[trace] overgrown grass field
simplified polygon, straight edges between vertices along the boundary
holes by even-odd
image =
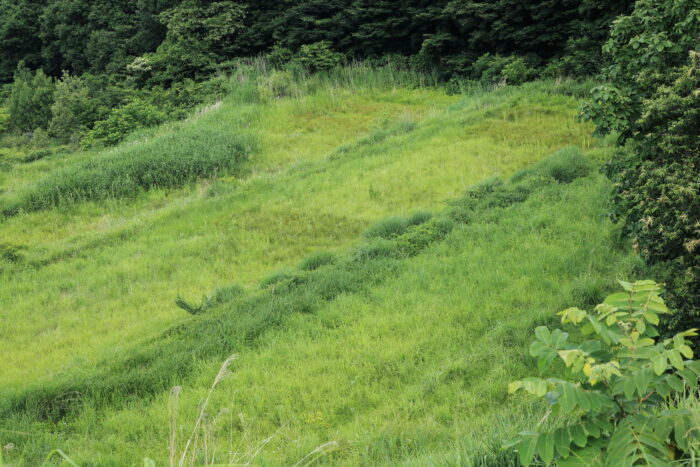
[[[266,465],[291,465],[326,443],[335,442],[312,455],[332,464],[506,464],[511,457],[497,449],[502,439],[528,424],[527,414],[540,409],[506,398],[505,383],[532,370],[525,348],[533,328],[566,305],[596,303],[618,278],[627,277],[637,264],[605,215],[609,185],[596,169],[611,149],[590,137],[591,128],[575,121],[581,85],[547,82],[493,89],[429,87],[415,76],[381,75],[356,69],[275,93],[268,79],[242,74],[232,77],[230,97],[185,121],[136,134],[115,149],[97,153],[65,154],[3,169],[1,204],[7,216],[0,222],[0,296],[2,322],[0,376],[0,440],[15,447],[4,454],[8,461],[33,465],[57,447],[85,465],[133,465],[148,457],[166,465],[173,400],[170,387],[181,386],[173,451],[180,455],[223,360],[235,352],[239,357],[212,393],[196,439],[188,452],[198,464],[228,464],[249,456]],[[178,296],[196,306],[204,295],[216,298],[200,315],[191,316],[174,304]],[[243,286],[243,294],[211,292],[235,285]],[[137,178],[153,168],[159,176]],[[192,156],[192,171],[181,159]]]

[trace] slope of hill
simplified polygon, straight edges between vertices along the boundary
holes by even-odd
[[[79,462],[98,465],[134,464],[149,456],[164,464],[168,457],[170,387],[181,386],[175,451],[180,455],[223,359],[235,352],[240,358],[229,367],[234,376],[220,382],[210,398],[203,433],[190,448],[200,463],[228,463],[247,452],[263,463],[290,465],[329,441],[338,445],[325,459],[334,463],[368,464],[480,462],[503,466],[509,454],[498,451],[501,438],[519,429],[533,408],[505,398],[505,383],[531,370],[525,349],[533,327],[567,304],[595,304],[618,276],[626,276],[635,264],[604,214],[608,184],[594,169],[610,149],[589,137],[592,128],[575,122],[577,85],[540,83],[453,95],[412,82],[368,81],[363,84],[329,83],[295,96],[263,99],[238,90],[220,104],[188,120],[137,135],[113,151],[58,156],[5,171],[3,205],[23,207],[22,200],[80,163],[100,167],[159,142],[210,131],[212,146],[231,132],[251,142],[247,160],[223,173],[217,169],[196,182],[187,177],[181,187],[140,186],[127,196],[64,196],[56,205],[17,210],[0,224],[5,254],[0,267],[2,314],[0,385],[3,438],[15,446],[8,460],[33,464],[58,447]],[[196,306],[202,294],[210,295],[201,314],[191,317],[173,304],[178,294]],[[489,177],[506,178],[558,151],[556,155],[502,184]]]

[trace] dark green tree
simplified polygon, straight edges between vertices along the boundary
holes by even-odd
[[[20,62],[15,74],[8,101],[8,105],[10,116],[10,124],[13,129],[21,131],[32,131],[38,128],[46,128],[51,118],[51,106],[53,102],[54,85],[52,79],[44,74],[41,70],[33,73]]]
[[[43,63],[41,53],[42,44],[39,34],[39,25],[37,19],[41,14],[45,2],[41,1],[29,2],[25,0],[3,0],[0,4],[0,59],[0,84],[11,81],[18,63],[22,61],[31,68],[37,68]]]
[[[638,0],[632,13],[616,20],[604,49],[613,64],[606,70],[608,83],[593,90],[592,98],[583,108],[582,115],[596,123],[599,133],[619,132],[621,142],[629,143],[608,163],[608,173],[614,182],[613,215],[624,222],[624,233],[630,237],[639,253],[654,269],[658,278],[666,282],[668,301],[681,312],[666,325],[673,329],[700,324],[700,182],[700,11],[700,0],[680,0],[666,1]]]
[[[51,110],[52,116],[48,128],[51,135],[66,142],[70,140],[73,135],[78,133],[86,128],[91,121],[89,88],[80,77],[72,76],[65,71],[61,79],[55,83],[54,101]]]
[[[236,33],[242,28],[245,9],[240,3],[233,1],[204,2],[200,0],[185,0],[178,5],[161,13],[159,18],[166,28],[166,37],[154,53],[143,56],[140,67],[151,74],[150,82],[167,84],[187,78],[202,78],[211,74],[217,63],[231,57],[231,45],[235,40]],[[138,64],[134,63],[132,68]]]

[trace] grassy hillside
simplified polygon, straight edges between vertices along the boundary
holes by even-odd
[[[575,122],[577,85],[549,83],[447,94],[444,89],[422,86],[419,78],[402,76],[375,79],[356,70],[343,79],[321,81],[275,96],[268,81],[233,77],[230,97],[188,120],[136,135],[113,151],[64,155],[4,169],[0,202],[7,216],[0,224],[0,297],[2,322],[0,376],[0,441],[15,445],[7,460],[33,464],[58,447],[80,463],[99,465],[139,464],[145,456],[167,464],[171,386],[181,386],[176,450],[180,455],[223,360],[235,352],[239,357],[212,393],[203,425],[208,429],[189,449],[201,463],[229,463],[243,452],[268,465],[293,464],[326,442],[338,443],[324,461],[347,464],[506,463],[509,455],[497,449],[502,437],[520,429],[533,407],[505,398],[505,383],[532,370],[525,350],[533,327],[567,304],[592,304],[635,265],[604,214],[608,185],[595,168],[610,149],[589,137],[592,128]],[[109,183],[126,171],[112,169],[130,160],[143,161],[146,154],[173,182],[135,183],[126,190],[87,191],[66,173],[82,176],[89,165]],[[245,141],[245,158],[216,165],[209,171],[181,175],[167,160],[175,154],[211,154],[205,149],[230,140]],[[191,316],[173,304],[179,295],[196,306],[205,293],[219,302],[199,315]],[[557,155],[501,184],[513,174],[559,151]]]

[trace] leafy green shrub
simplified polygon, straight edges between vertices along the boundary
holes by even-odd
[[[570,77],[579,80],[598,75],[605,63],[601,49],[601,42],[590,37],[581,37],[577,38],[570,38],[567,42],[562,55],[550,61],[543,69],[541,75],[546,78],[555,78]]]
[[[654,95],[661,86],[671,84],[676,78],[679,67],[686,66],[689,52],[698,49],[700,33],[700,5],[697,0],[678,0],[661,2],[638,0],[630,14],[621,16],[613,23],[609,39],[604,46],[603,51],[612,64],[603,72],[609,83],[593,90],[592,98],[582,109],[583,117],[594,122],[600,132],[619,131],[624,139],[641,133],[636,124],[644,112],[644,101]]]
[[[317,269],[323,266],[334,264],[337,260],[337,256],[332,253],[328,252],[318,252],[311,255],[304,259],[298,268],[305,271],[312,271]]]
[[[494,55],[487,53],[478,58],[474,63],[472,67],[472,77],[486,84],[496,84],[502,80],[501,72],[508,62],[507,58],[497,54]]]
[[[485,84],[497,84],[502,82],[506,84],[518,85],[536,78],[537,76],[537,71],[529,65],[524,58],[515,56],[502,56],[498,54],[493,55],[488,52],[478,58],[474,63],[472,67],[472,77],[480,81]]]
[[[341,65],[343,61],[343,55],[333,50],[329,41],[321,41],[310,44],[306,44],[301,46],[295,56],[293,62],[300,65],[309,71],[314,72],[333,69]]]
[[[161,12],[158,16],[158,21],[166,28],[165,37],[154,53],[147,53],[135,59],[126,69],[141,83],[146,82],[168,85],[188,78],[201,79],[210,75],[215,69],[217,64],[231,57],[228,49],[236,34],[243,26],[245,7],[237,2],[227,0],[219,1],[186,0],[173,3],[171,8]]]
[[[538,72],[533,68],[521,57],[515,57],[505,65],[501,71],[501,75],[506,84],[513,85],[519,85],[537,78]]]
[[[48,128],[51,135],[65,142],[70,141],[71,136],[82,131],[90,122],[89,88],[80,77],[72,76],[66,71],[60,80],[56,82],[54,96],[54,101],[51,107],[52,118],[49,123]]]
[[[152,105],[142,100],[136,100],[122,107],[113,110],[108,117],[104,120],[96,122],[93,129],[87,133],[82,143],[88,147],[98,145],[115,145],[124,139],[127,135],[135,130],[160,124],[165,121],[165,116],[162,112]]]
[[[37,161],[48,157],[53,154],[53,151],[49,149],[38,149],[30,152],[22,158],[22,162],[29,163]]]
[[[53,100],[54,87],[53,80],[40,70],[34,74],[21,63],[14,75],[14,81],[11,86],[8,102],[8,107],[10,115],[10,125],[13,129],[26,132],[41,128],[46,128],[51,118],[51,107]]]
[[[612,63],[605,75],[609,84],[594,89],[591,98],[582,109],[582,117],[595,122],[599,133],[618,132],[621,143],[628,143],[625,149],[617,152],[606,168],[607,175],[614,181],[612,208],[613,218],[624,221],[623,234],[630,237],[635,248],[666,284],[668,303],[680,312],[666,323],[672,330],[698,326],[700,322],[700,204],[700,139],[697,134],[700,123],[700,56],[697,51],[700,46],[700,2],[696,0],[676,0],[672,2],[656,2],[639,0],[630,14],[619,18],[614,24],[604,50]]]
[[[204,104],[211,104],[222,98],[227,92],[226,86],[229,80],[224,76],[217,76],[202,82],[197,82],[191,79],[187,79],[172,83],[167,89],[159,86],[151,88],[144,96],[150,104],[167,114],[168,119],[179,119],[184,118],[190,115],[193,109]]]
[[[608,173],[614,182],[613,214],[625,223],[624,233],[632,238],[635,249],[661,273],[670,293],[670,304],[683,311],[667,324],[672,328],[700,325],[700,202],[700,141],[697,130],[700,125],[700,55],[696,55],[694,65],[684,71],[672,85],[659,90],[655,98],[644,101],[645,112],[637,123],[640,133],[629,151],[620,151],[608,167]]]
[[[31,211],[80,202],[86,200],[97,200],[111,198],[133,198],[143,191],[155,188],[176,188],[199,179],[238,171],[253,149],[253,142],[250,138],[233,133],[227,129],[208,125],[187,125],[178,131],[156,136],[146,141],[116,148],[90,160],[68,166],[49,175],[20,194],[15,204],[5,209],[4,215],[14,214],[21,209]]]
[[[10,167],[13,163],[18,162],[24,162],[25,157],[27,156],[26,152],[26,148],[20,147],[0,147],[0,167]]]
[[[270,50],[267,54],[267,58],[273,66],[279,67],[284,65],[292,60],[294,55],[293,51],[285,47],[275,44]]]
[[[30,148],[43,148],[47,147],[50,143],[50,139],[47,131],[42,128],[36,128],[32,133],[30,144]]]
[[[4,132],[5,131],[9,128],[10,120],[10,113],[8,109],[4,107],[0,107],[0,133]]]
[[[555,461],[559,466],[577,465],[669,465],[673,462],[685,459],[691,443],[700,441],[700,433],[694,427],[690,411],[667,408],[677,396],[697,387],[700,374],[700,362],[692,360],[693,352],[686,338],[697,334],[695,329],[679,333],[672,338],[659,340],[657,328],[661,316],[671,314],[659,295],[660,286],[652,281],[639,281],[634,283],[620,282],[626,292],[611,295],[591,313],[578,308],[570,308],[559,313],[562,323],[577,326],[583,334],[595,336],[579,343],[571,341],[567,332],[542,326],[535,330],[536,339],[530,347],[531,356],[536,357],[539,370],[543,373],[559,358],[567,369],[565,378],[543,378],[531,377],[511,383],[508,389],[511,394],[521,389],[545,400],[549,407],[548,415],[566,416],[564,425],[550,432],[526,431],[504,446],[509,448],[516,447],[522,464],[531,465],[536,455],[545,465]]]

